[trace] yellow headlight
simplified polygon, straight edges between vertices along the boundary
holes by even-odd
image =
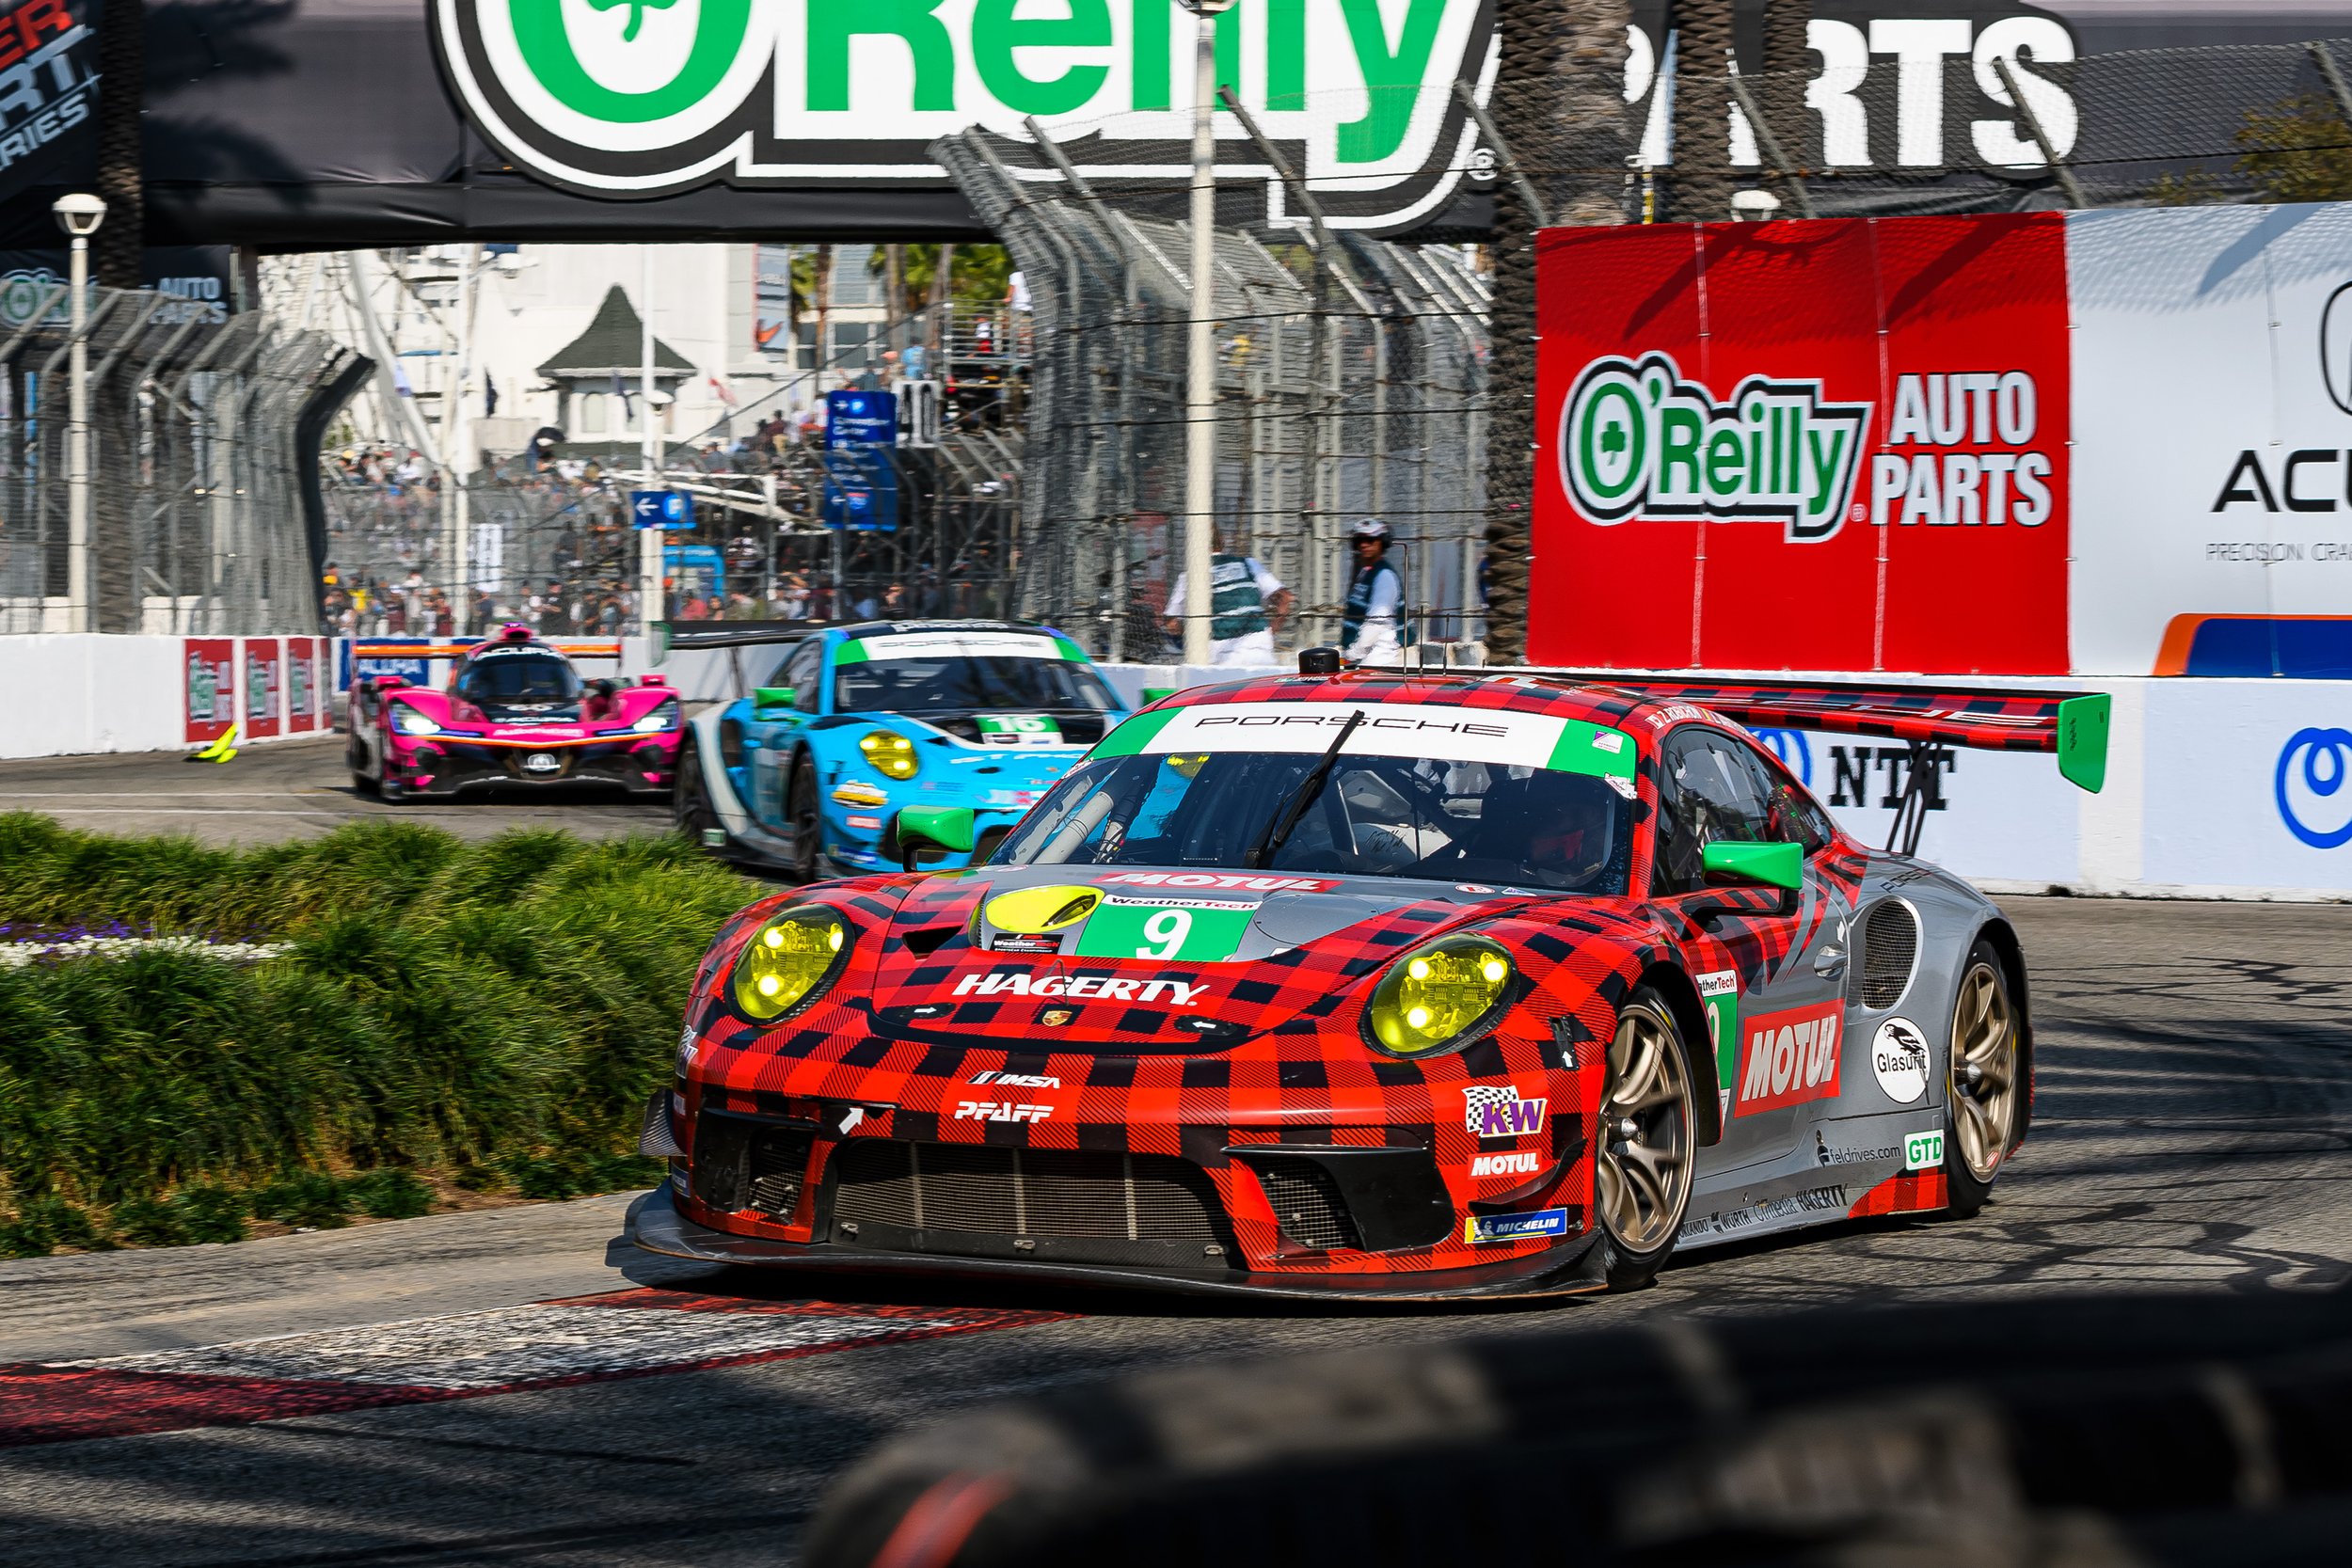
[[[1501,945],[1484,937],[1459,936],[1442,940],[1410,955],[1391,967],[1375,990],[1367,1014],[1371,1034],[1382,1049],[1401,1056],[1425,1055],[1446,1047],[1478,1024],[1502,998],[1513,971],[1509,957]]]
[[[850,937],[846,922],[832,910],[803,908],[781,911],[757,931],[738,960],[733,980],[735,1002],[749,1016],[761,1022],[780,1017],[805,1000],[833,971]]]
[[[869,764],[889,778],[901,781],[913,778],[918,770],[919,763],[913,741],[897,732],[876,729],[859,739],[860,750]]]

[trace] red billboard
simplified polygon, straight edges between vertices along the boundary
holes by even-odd
[[[192,744],[213,740],[225,734],[237,716],[235,641],[229,638],[183,638],[185,740]]]
[[[285,640],[285,727],[289,734],[308,733],[325,726],[321,644],[324,640],[310,637],[290,637]]]
[[[1536,663],[1636,668],[2066,673],[2070,389],[2064,219],[2061,214],[1555,230],[1538,236],[1539,341],[1529,657]]]
[[[274,737],[280,733],[280,705],[283,689],[283,656],[278,639],[248,638],[244,641],[245,696],[244,733],[247,738]]]

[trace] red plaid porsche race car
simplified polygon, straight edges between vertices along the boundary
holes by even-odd
[[[1534,673],[1415,674],[1310,673],[1181,692],[1122,721],[1028,814],[985,865],[825,883],[752,905],[720,932],[695,981],[673,1084],[649,1103],[642,1148],[671,1162],[670,1181],[632,1210],[631,1236],[649,1250],[734,1262],[870,1271],[1020,1272],[1202,1291],[1367,1297],[1554,1293],[1645,1285],[1677,1250],[1871,1213],[1976,1210],[2027,1130],[2033,1050],[2023,953],[2000,911],[1964,882],[1918,860],[1856,844],[1743,724],[1869,734],[1914,744],[2057,752],[2063,773],[2089,789],[2103,779],[2106,698],[2051,692],[1673,685]],[[901,837],[969,842],[957,813],[908,810]]]

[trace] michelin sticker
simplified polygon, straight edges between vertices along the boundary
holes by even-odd
[[[1879,1025],[1871,1046],[1870,1059],[1880,1087],[1897,1104],[1916,1103],[1925,1094],[1929,1069],[1929,1052],[1925,1037],[1915,1024],[1901,1017],[1889,1017]]]
[[[1565,1209],[1551,1209],[1529,1212],[1490,1215],[1472,1215],[1466,1220],[1464,1241],[1473,1244],[1563,1236],[1567,1231]]]

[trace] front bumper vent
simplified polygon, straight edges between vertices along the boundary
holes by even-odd
[[[1293,1245],[1314,1250],[1359,1248],[1362,1244],[1331,1173],[1325,1166],[1304,1158],[1270,1156],[1251,1162],[1277,1217],[1279,1233]]]
[[[788,1219],[798,1206],[814,1141],[815,1126],[705,1109],[695,1117],[690,1164],[690,1190],[696,1202],[724,1212],[753,1210],[777,1220]]]
[[[833,1160],[832,1237],[838,1243],[892,1250],[1220,1270],[1236,1263],[1238,1256],[1212,1182],[1200,1167],[1181,1158],[1146,1154],[1024,1149],[1006,1147],[921,1144],[882,1139],[852,1139],[839,1148]]]

